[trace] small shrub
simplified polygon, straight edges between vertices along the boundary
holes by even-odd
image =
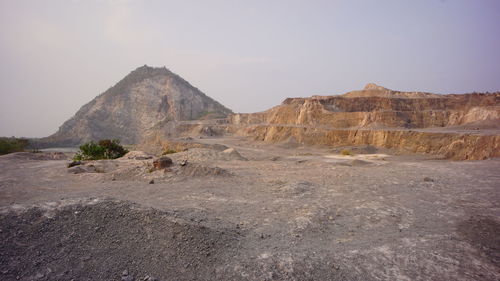
[[[166,150],[161,154],[164,155],[170,154],[177,153],[177,151],[172,149],[168,149]]]
[[[28,141],[27,139],[11,137],[12,138],[0,138],[0,155],[16,152],[24,151],[28,145]]]
[[[116,139],[113,140],[105,139],[100,141],[97,143],[92,141],[84,144],[79,147],[79,151],[77,153],[74,157],[73,160],[77,161],[86,160],[115,159],[121,157],[128,152],[124,147],[120,145],[120,141]]]
[[[115,139],[114,140],[104,139],[105,140],[100,140],[98,144],[102,147],[104,148],[104,155],[106,159],[115,159],[123,156],[129,151],[126,149],[121,145],[119,140]]]
[[[345,149],[344,148],[341,152],[342,155],[347,156],[352,156],[355,154],[353,153],[349,150]]]

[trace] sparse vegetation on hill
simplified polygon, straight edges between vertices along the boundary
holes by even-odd
[[[0,138],[0,155],[2,155],[10,153],[24,151],[25,149],[28,145],[28,139],[10,137],[12,138]]]
[[[114,159],[124,156],[128,151],[128,150],[123,147],[118,139],[108,140],[110,139],[103,139],[96,143],[92,141],[84,144],[79,147],[79,153],[78,151],[74,158],[75,161],[86,160]]]
[[[170,154],[177,153],[177,151],[172,149],[168,149],[164,151],[163,150],[162,155],[165,155]]]
[[[355,154],[349,150],[345,149],[344,148],[341,152],[342,155],[347,156],[352,156]]]

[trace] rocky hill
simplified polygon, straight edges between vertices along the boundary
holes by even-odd
[[[430,93],[393,91],[375,84],[368,84],[363,90],[350,92],[342,95],[326,96],[313,96],[309,98],[288,98],[282,104],[264,112],[249,114],[236,114],[231,116],[232,129],[235,133],[254,137],[255,139],[274,142],[285,141],[291,138],[304,144],[319,144],[336,146],[359,145],[367,144],[391,148],[398,148],[410,151],[438,154],[455,159],[482,159],[494,156],[500,156],[500,93],[448,95],[439,95]]]
[[[457,160],[472,159],[483,159],[500,156],[500,93],[482,93],[441,95],[432,93],[396,91],[371,83],[363,89],[338,95],[285,99],[282,104],[263,112],[246,114],[233,114],[230,110],[208,97],[175,74],[164,68],[154,68],[143,66],[133,71],[114,86],[81,108],[74,117],[64,123],[56,134],[44,139],[39,143],[54,145],[74,145],[85,141],[116,137],[126,144],[140,144],[146,147],[155,146],[172,137],[231,134],[250,137],[256,140],[275,142],[295,142],[312,145],[345,146],[371,145],[411,152],[430,153]]]
[[[126,144],[133,144],[139,142],[146,136],[154,132],[163,132],[171,130],[181,121],[223,118],[233,112],[206,95],[179,76],[164,68],[154,68],[145,65],[136,69],[112,87],[85,105],[70,119],[64,123],[54,135],[41,140],[41,143],[48,143],[52,145],[75,145],[86,141],[107,138],[117,138]]]

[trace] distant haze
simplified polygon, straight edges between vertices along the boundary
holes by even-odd
[[[166,66],[208,95],[236,112],[251,112],[262,111],[280,103],[285,97],[308,96],[315,94],[337,94],[361,88],[370,81],[392,89],[444,93],[457,93],[500,90],[500,0],[411,0],[279,1],[152,1],[47,0],[43,1],[1,0],[0,7],[0,136],[16,136],[39,137],[51,134],[83,105],[113,85],[130,72],[141,65]]]

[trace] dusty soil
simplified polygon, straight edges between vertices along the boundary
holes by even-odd
[[[235,149],[242,157],[200,149],[169,155],[175,161],[173,166],[161,171],[150,171],[150,160],[127,159],[86,163],[84,167],[93,166],[92,172],[68,173],[67,160],[49,160],[50,157],[0,156],[0,280],[170,280],[500,280],[500,274],[500,159],[457,162],[416,155],[404,155],[371,147],[351,147],[354,156],[340,155],[341,150],[322,147],[306,147],[294,144],[271,145],[234,138],[196,140],[208,144],[220,144]],[[178,165],[187,158],[187,166]]]

